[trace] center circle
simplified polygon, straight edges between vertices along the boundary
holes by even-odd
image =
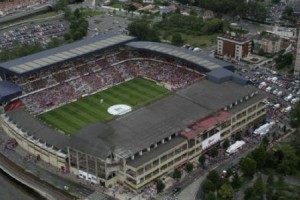
[[[109,107],[107,111],[112,115],[117,116],[123,115],[127,113],[132,111],[132,107],[125,104],[116,104],[118,105],[114,105],[110,107]]]

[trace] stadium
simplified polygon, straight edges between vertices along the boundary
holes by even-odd
[[[62,46],[0,64],[0,97],[1,113],[0,124],[7,134],[16,140],[19,146],[31,154],[67,173],[72,174],[88,181],[108,187],[120,181],[134,190],[140,190],[152,181],[193,159],[238,132],[250,127],[257,121],[265,118],[266,108],[264,101],[266,96],[247,83],[247,80],[233,73],[234,67],[228,63],[221,61],[200,53],[196,53],[167,44],[138,41],[133,37],[115,34],[106,34]]]

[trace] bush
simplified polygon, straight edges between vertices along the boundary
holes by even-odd
[[[194,166],[193,165],[192,163],[187,163],[186,166],[186,170],[187,172],[191,172],[192,171]]]
[[[165,184],[160,180],[158,180],[156,184],[157,193],[158,193],[162,192],[165,187]]]
[[[180,179],[182,175],[181,171],[179,169],[175,169],[173,173],[173,178],[176,179]]]

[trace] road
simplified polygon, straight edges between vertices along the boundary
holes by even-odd
[[[23,170],[23,169],[16,165],[0,153],[0,165],[2,170],[14,177],[17,178],[25,184],[34,189],[40,191],[39,193],[46,198],[52,200],[50,199],[57,200],[55,199],[65,200],[69,200],[73,199],[73,197],[59,190],[48,184],[43,181],[41,181],[35,177],[28,173]]]
[[[7,150],[3,151],[2,145],[0,145],[1,152],[0,153],[22,168],[28,172],[34,175],[43,181],[55,186],[57,188],[64,189],[64,186],[68,186],[70,188],[70,192],[77,195],[81,197],[86,197],[92,194],[95,191],[83,185],[79,184],[77,179],[72,176],[74,175],[63,174],[53,167],[45,165],[40,161],[39,163],[27,162],[23,161],[26,154],[24,150],[19,147],[16,148],[15,151]],[[0,140],[5,141],[9,138],[0,127]],[[70,178],[73,177],[73,179]]]

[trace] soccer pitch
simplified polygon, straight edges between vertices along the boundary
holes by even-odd
[[[44,121],[52,127],[60,130],[69,135],[75,132],[90,123],[98,121],[106,121],[110,120],[115,117],[107,112],[108,107],[118,104],[126,104],[130,106],[135,109],[144,105],[169,93],[167,89],[159,86],[153,81],[141,78],[135,78],[135,79],[122,83],[118,85],[97,93],[90,96],[84,97],[76,101],[63,106],[43,114],[39,115],[38,118]],[[101,103],[101,99],[104,101]]]

